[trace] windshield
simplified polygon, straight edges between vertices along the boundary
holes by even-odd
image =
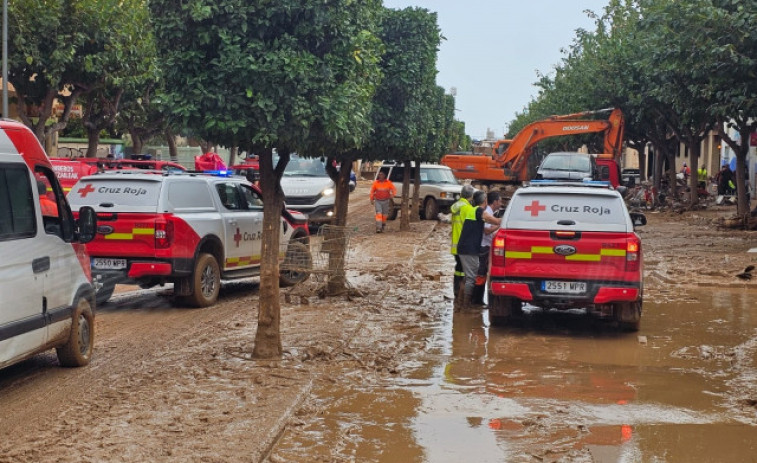
[[[297,176],[320,177],[327,177],[328,175],[325,169],[325,164],[319,160],[321,159],[308,159],[292,157],[286,167],[283,175],[286,177]],[[277,157],[274,161],[274,166],[278,161]]]
[[[451,170],[452,169],[438,168],[426,168],[428,169],[421,168],[421,182],[428,183],[435,183],[456,184],[458,183]]]
[[[540,169],[562,171],[570,171],[591,172],[591,163],[588,156],[584,156],[572,154],[551,154],[546,157]]]

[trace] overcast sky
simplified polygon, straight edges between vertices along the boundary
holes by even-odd
[[[578,28],[594,30],[593,22],[584,11],[589,10],[601,13],[608,0],[384,0],[384,5],[389,8],[421,7],[438,13],[438,23],[446,40],[442,42],[439,54],[437,83],[449,92],[452,87],[456,88],[456,117],[466,123],[466,132],[475,139],[484,138],[489,127],[497,137],[504,135],[507,124],[514,119],[514,115],[525,107],[538,90],[532,84],[537,81],[537,71],[553,75],[554,66],[562,59],[561,49],[569,47]]]

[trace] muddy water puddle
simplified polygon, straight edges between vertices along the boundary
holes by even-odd
[[[348,374],[317,383],[314,398],[285,433],[271,455],[271,461],[480,462],[580,461],[593,462],[726,462],[757,461],[757,293],[731,288],[721,290],[668,292],[648,290],[640,332],[626,334],[578,313],[558,313],[530,310],[522,324],[506,328],[488,327],[486,311],[453,313],[451,305],[444,308],[444,317],[427,332],[419,332],[427,347],[406,360],[398,375]]]

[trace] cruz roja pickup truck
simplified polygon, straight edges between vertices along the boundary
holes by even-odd
[[[641,240],[633,228],[647,223],[644,214],[629,213],[619,192],[604,182],[581,182],[534,181],[515,192],[503,216],[500,229],[494,237],[490,255],[489,314],[491,324],[505,324],[521,315],[523,303],[546,309],[585,308],[589,314],[615,319],[621,328],[633,331],[638,330],[642,311],[643,289],[643,268]]]
[[[99,304],[108,301],[118,283],[135,283],[145,288],[166,283],[174,283],[174,294],[190,305],[202,307],[214,304],[218,297],[221,281],[256,276],[260,272],[263,225],[263,201],[261,191],[241,177],[167,172],[162,174],[122,171],[97,174],[81,178],[68,194],[69,201],[78,206],[88,205],[95,209],[99,221],[95,239],[86,246],[91,258],[93,276],[98,287],[96,296]],[[284,209],[281,213],[280,241],[281,249],[280,256],[285,262],[279,277],[281,285],[293,285],[308,278],[311,263],[307,219],[304,215]]]

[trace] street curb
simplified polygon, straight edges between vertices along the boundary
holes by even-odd
[[[313,385],[312,376],[305,385],[303,385],[292,402],[283,413],[278,418],[274,424],[270,427],[261,440],[265,444],[262,445],[263,451],[258,455],[252,454],[252,461],[262,463],[268,461],[270,455],[278,442],[283,435],[289,422],[293,415],[302,405],[306,398],[311,392]]]

